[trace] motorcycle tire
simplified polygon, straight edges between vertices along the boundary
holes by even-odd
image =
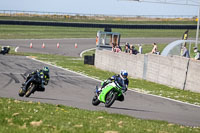
[[[17,94],[21,97],[22,97],[26,94],[25,93],[22,88],[18,91],[20,92]]]
[[[112,90],[109,92],[108,91],[108,95],[107,93],[105,100],[106,98],[105,102],[106,100],[105,104],[105,107],[109,107],[113,104],[117,97],[117,93]]]
[[[92,104],[95,106],[99,105],[100,103],[100,102],[97,95],[95,95],[92,100]]]
[[[30,84],[28,88],[26,94],[25,92],[25,97],[29,97],[35,90],[35,84],[31,83]]]

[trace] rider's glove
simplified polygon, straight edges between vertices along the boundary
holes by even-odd
[[[45,80],[44,85],[47,85],[49,83],[46,81]]]
[[[123,88],[122,91],[124,94],[127,90],[127,88]]]
[[[111,79],[109,79],[105,82],[107,83],[111,83],[112,82]]]

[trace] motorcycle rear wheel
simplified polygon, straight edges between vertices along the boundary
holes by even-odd
[[[95,106],[99,105],[100,103],[100,102],[97,95],[95,95],[92,100],[92,104]]]
[[[112,90],[109,92],[108,93],[106,96],[105,100],[106,102],[105,103],[105,107],[109,107],[113,104],[117,97],[117,93]]]
[[[35,84],[31,83],[30,84],[25,95],[25,97],[29,97],[35,90]]]

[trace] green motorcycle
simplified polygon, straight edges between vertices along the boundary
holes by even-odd
[[[95,106],[99,105],[100,103],[104,103],[105,105],[105,107],[109,107],[113,104],[115,100],[122,95],[123,95],[122,88],[115,80],[114,82],[112,82],[107,85],[103,88],[101,92],[98,91],[98,87],[96,85],[95,94],[95,95],[92,100],[92,104]]]

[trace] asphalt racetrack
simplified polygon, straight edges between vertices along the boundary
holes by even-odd
[[[47,65],[50,69],[50,77],[51,77],[49,85],[46,88],[46,92],[36,92],[28,98],[22,97],[24,98],[19,97],[18,94],[19,89],[24,80],[22,75],[38,68],[45,66],[46,64],[21,56],[0,55],[0,97],[4,97],[13,98],[21,100],[36,101],[55,104],[61,104],[69,106],[76,107],[83,109],[92,110],[102,110],[113,113],[117,113],[124,114],[143,119],[162,120],[183,125],[194,126],[200,126],[200,107],[182,103],[153,96],[139,93],[131,91],[127,91],[124,102],[117,101],[109,108],[105,108],[103,103],[96,107],[92,105],[91,101],[94,94],[94,90],[95,86],[100,84],[100,82],[96,80],[68,71],[55,67],[56,66]],[[88,43],[87,47],[86,45],[82,46],[81,45],[76,48],[68,46],[69,50],[65,48],[66,52],[68,50],[67,56],[78,56],[81,51],[89,48],[93,48],[93,45]],[[44,50],[48,53],[55,53],[54,49],[47,49],[48,47],[43,49],[38,47],[38,49]],[[24,48],[24,50],[29,50],[30,48],[26,46],[21,45],[20,47]],[[0,43],[3,44],[3,42],[1,39]],[[53,45],[55,43],[50,41]],[[70,44],[74,46],[73,42]],[[79,41],[81,42],[81,38]],[[55,48],[57,50],[56,45]]]

